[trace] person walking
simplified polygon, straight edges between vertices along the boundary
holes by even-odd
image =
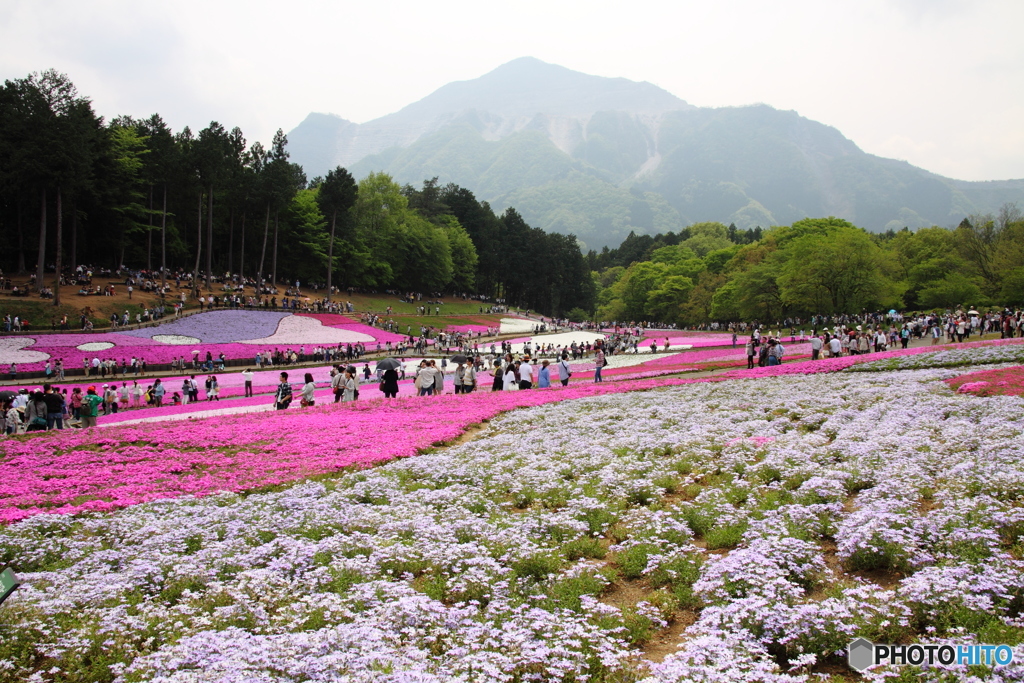
[[[571,372],[568,362],[568,354],[564,352],[558,364],[558,368],[557,369],[560,382],[563,387],[568,385]]]
[[[595,369],[594,382],[597,383],[603,382],[601,372],[603,368],[607,363],[602,345],[598,342],[595,346]]]
[[[549,361],[547,360],[543,360],[541,366],[538,372],[538,388],[550,388],[550,374]]]
[[[153,394],[155,407],[162,407],[163,398],[166,392],[166,388],[162,383],[161,379],[157,378],[154,382],[153,389]]]

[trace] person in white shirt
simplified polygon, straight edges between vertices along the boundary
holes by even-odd
[[[563,353],[562,357],[557,364],[557,368],[559,380],[563,386],[567,386],[571,375],[570,367],[567,361],[567,354]]]
[[[505,367],[502,378],[503,384],[503,390],[510,391],[518,389],[514,367],[514,364],[510,363]]]
[[[829,343],[830,353],[831,357],[840,357],[842,350],[842,341],[837,337],[833,337]]]
[[[532,388],[533,369],[531,364],[529,362],[529,357],[525,357],[521,363],[519,369],[520,377],[519,388],[523,390]]]
[[[241,373],[244,380],[244,397],[253,397],[253,389],[252,382],[254,374],[250,368],[248,368]]]
[[[137,381],[134,381],[131,390],[132,406],[135,408],[140,408],[143,402],[143,397],[145,392],[143,387],[139,385]],[[186,392],[185,396],[187,396]]]
[[[816,336],[811,339],[812,360],[818,360],[820,356],[821,349],[823,348],[823,340],[819,337]]]

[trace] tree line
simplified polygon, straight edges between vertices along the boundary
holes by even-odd
[[[499,214],[465,188],[426,179],[421,189],[399,185],[387,174],[373,173],[358,182],[341,166],[320,177],[309,179],[300,165],[290,162],[285,133],[279,129],[267,149],[259,141],[248,144],[241,130],[213,122],[196,133],[188,127],[174,133],[157,113],[144,120],[123,116],[105,122],[65,75],[52,70],[5,82],[0,92],[0,239],[4,244],[0,265],[6,273],[34,273],[36,288],[44,287],[48,273],[73,271],[80,263],[115,270],[123,265],[159,273],[192,273],[194,285],[210,290],[215,273],[231,273],[274,288],[280,280],[323,284],[327,288],[474,293],[557,316],[576,306],[592,311],[596,293],[590,267],[573,235],[550,234],[529,225],[512,207]]]
[[[995,215],[971,215],[954,228],[934,227],[874,234],[835,217],[801,220],[791,225],[745,231],[718,223],[699,223],[677,232],[651,236],[630,234],[620,247],[587,254],[598,292],[595,316],[598,320],[655,321],[685,325],[737,321],[774,321],[795,317],[850,314],[893,309],[922,311],[967,306],[1024,306],[1024,220],[1016,204],[1007,204]]]

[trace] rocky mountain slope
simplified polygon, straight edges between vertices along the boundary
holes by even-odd
[[[678,229],[694,221],[717,220],[743,228],[788,223],[807,216],[838,215],[870,230],[954,224],[970,213],[994,211],[1006,201],[1024,201],[1024,180],[970,182],[947,179],[906,163],[867,154],[832,127],[764,105],[722,108],[697,108],[650,83],[591,76],[526,57],[508,63],[477,79],[451,83],[397,112],[360,125],[332,115],[312,114],[289,134],[291,155],[312,177],[338,165],[347,166],[357,178],[384,169],[402,183],[417,184],[432,177],[466,186],[499,209],[514,205],[531,224],[558,232],[575,234],[589,247],[614,246],[631,231],[647,233]]]

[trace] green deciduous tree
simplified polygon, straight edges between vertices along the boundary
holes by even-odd
[[[843,226],[831,230],[826,234],[807,234],[788,242],[783,251],[785,258],[778,281],[783,302],[803,312],[856,312],[900,305],[899,288],[890,275],[892,269],[885,254],[866,233],[858,229]]]

